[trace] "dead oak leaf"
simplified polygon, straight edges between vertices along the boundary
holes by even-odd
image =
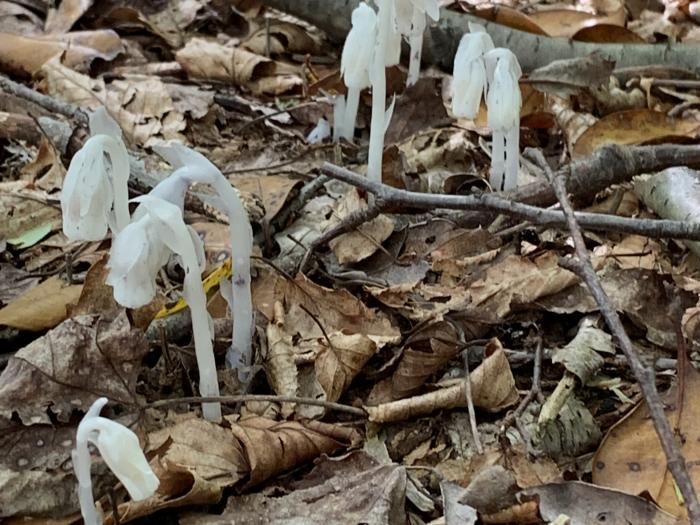
[[[141,360],[148,351],[148,344],[142,332],[132,327],[124,310],[114,320],[107,322],[95,315],[85,315],[66,320],[57,327],[17,352],[9,361],[7,366],[0,376],[0,415],[9,419],[15,411],[24,424],[51,423],[50,411],[61,421],[66,422],[74,409],[87,409],[96,398],[104,396],[124,404],[135,402],[134,388]]]

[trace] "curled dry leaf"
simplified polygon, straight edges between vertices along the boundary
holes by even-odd
[[[316,378],[324,389],[327,401],[337,401],[370,358],[376,353],[376,344],[364,334],[354,334],[348,335],[336,332],[329,335],[331,347],[323,340],[324,347],[319,354],[315,362]]]
[[[612,11],[606,15],[594,15],[587,12],[570,9],[558,9],[544,10],[531,14],[531,17],[549,36],[571,38],[582,29],[592,27],[594,27],[599,24],[605,24],[620,27],[624,27],[626,14],[624,5],[621,1],[617,1],[618,9]]]
[[[278,55],[284,53],[309,54],[316,54],[318,51],[318,47],[314,39],[308,34],[306,30],[299,25],[284,21],[275,20],[256,31],[240,45],[255,54],[265,56],[269,50],[270,54]]]
[[[339,236],[332,240],[329,244],[340,264],[345,264],[358,262],[372,255],[379,249],[381,245],[394,231],[394,222],[385,215],[380,215],[374,219],[364,223],[355,230]],[[351,214],[366,209],[368,205],[355,188],[351,188],[340,201],[334,214],[328,222],[327,229],[331,229]]]
[[[196,480],[208,480],[217,487],[219,499],[225,487],[249,488],[281,473],[306,463],[323,454],[329,454],[355,444],[359,437],[358,432],[348,427],[316,422],[279,422],[259,417],[248,418],[238,422],[234,416],[225,418],[229,426],[223,427],[198,418],[191,418],[180,422],[171,427],[154,432],[149,436],[147,452],[157,454],[153,461],[166,473],[185,468],[190,471]],[[162,502],[156,507],[163,508],[171,506],[168,501],[175,493],[168,494],[167,486],[161,488],[156,496]],[[134,511],[141,505],[148,505],[154,511],[153,502],[133,502]],[[212,503],[210,488],[205,492],[206,501],[189,503]]]
[[[538,90],[564,98],[585,92],[604,84],[607,84],[614,69],[615,62],[607,59],[602,53],[593,53],[585,57],[570,59],[556,60],[547,65],[532,71],[528,76],[528,81]]]
[[[92,62],[97,58],[107,61],[111,61],[124,50],[121,40],[113,30],[97,30],[68,33],[64,35],[26,36],[4,33],[0,33],[0,69],[24,76],[31,76],[39,72],[42,66],[54,57],[58,60],[58,55],[63,55],[61,62],[67,67],[83,71],[87,70]]]
[[[475,406],[490,411],[496,412],[514,404],[518,401],[518,394],[513,376],[504,351],[502,347],[496,349],[494,353],[489,356],[470,374],[472,398]],[[382,423],[401,421],[425,415],[438,410],[448,409],[467,406],[465,389],[463,380],[458,380],[457,384],[423,395],[377,405],[365,407],[371,421]]]
[[[294,68],[283,65],[239,47],[227,46],[200,38],[193,38],[180,50],[176,54],[176,58],[190,78],[201,80],[214,80],[228,83],[250,89],[255,94],[281,95],[301,86],[302,81]]]
[[[267,352],[264,358],[264,368],[271,386],[276,394],[286,396],[296,396],[298,392],[297,368],[295,362],[293,349],[294,345],[292,335],[285,330],[284,321],[284,311],[282,303],[277,301],[274,306],[274,317],[267,327]],[[293,411],[292,404],[284,403],[282,407],[282,414],[286,419]]]
[[[23,424],[52,423],[52,414],[60,421],[67,421],[74,409],[87,409],[95,399],[102,396],[126,404],[136,403],[135,386],[141,360],[148,351],[148,344],[142,332],[132,327],[126,314],[124,310],[113,320],[108,322],[95,315],[85,315],[69,319],[16,353],[0,376],[0,415],[9,419],[16,412]]]
[[[55,8],[49,8],[47,15],[45,26],[45,32],[51,34],[60,34],[69,31],[72,27],[93,4],[94,0],[64,0]]]

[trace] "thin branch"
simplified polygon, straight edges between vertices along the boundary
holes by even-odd
[[[536,151],[534,155],[545,170],[563,210],[575,247],[576,258],[563,260],[559,263],[574,272],[585,282],[596,302],[610,330],[617,340],[641,389],[667,461],[668,467],[683,497],[691,524],[700,525],[700,504],[684,460],[665,414],[663,403],[656,388],[654,371],[644,366],[625,331],[619,316],[612,305],[599,280],[592,265],[580,228],[567,194],[565,180],[562,174],[555,175],[540,152]]]
[[[16,82],[3,75],[0,75],[0,87],[6,92],[27,100],[36,104],[52,112],[60,114],[75,120],[84,125],[88,125],[88,116],[78,107],[58,100],[50,96],[41,93],[33,89]]]
[[[367,414],[363,409],[337,403],[310,398],[304,398],[292,396],[264,395],[245,394],[245,395],[218,396],[206,397],[188,397],[160,400],[144,405],[148,408],[157,408],[185,403],[190,404],[212,403],[216,402],[224,404],[235,404],[243,402],[259,401],[264,402],[293,403],[316,406],[361,417],[366,418]]]
[[[424,209],[488,210],[527,220],[533,223],[555,226],[566,226],[567,222],[563,213],[559,210],[551,210],[509,200],[493,194],[483,194],[466,196],[412,192],[395,188],[373,181],[333,164],[325,163],[321,169],[323,173],[333,178],[363,189],[375,195],[387,207],[396,207],[403,211],[408,212],[417,208]],[[672,238],[694,240],[700,240],[700,223],[667,220],[635,219],[606,214],[588,213],[576,213],[576,218],[580,225],[589,229],[635,234],[656,238]]]

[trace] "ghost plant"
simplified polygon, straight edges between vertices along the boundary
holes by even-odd
[[[109,271],[106,282],[114,288],[114,296],[119,304],[133,308],[148,304],[154,297],[156,275],[172,254],[180,256],[185,272],[183,295],[190,308],[196,356],[200,379],[200,394],[205,397],[218,396],[219,390],[212,343],[213,336],[206,306],[206,297],[201,280],[201,270],[197,244],[183,220],[181,207],[154,195],[150,194],[133,200],[141,204],[134,213],[134,220],[116,236],[113,242],[109,263]],[[219,421],[221,417],[220,403],[202,403],[203,416],[209,421]]]
[[[76,447],[72,452],[73,467],[78,481],[78,494],[81,512],[85,525],[101,525],[102,519],[96,508],[93,498],[91,476],[91,456],[87,443],[92,442],[98,449],[104,461],[124,486],[132,499],[136,501],[144,500],[154,494],[159,485],[159,480],[150,467],[140,446],[138,438],[129,428],[99,415],[101,410],[107,402],[107,398],[101,397],[94,402],[79,424],[76,439]]]
[[[101,240],[106,236],[108,228],[116,234],[129,224],[128,193],[129,163],[128,153],[122,140],[120,127],[108,114],[104,108],[100,107],[90,114],[89,121],[91,136],[80,150],[73,156],[62,187],[61,202],[64,234],[71,240],[90,241]]]
[[[494,48],[493,42],[482,26],[470,23],[470,33],[466,33],[461,39],[455,56],[454,63],[452,89],[452,106],[453,112],[456,116],[472,119],[476,117],[483,96],[486,90],[487,82],[486,67],[484,61],[484,54],[490,51]]]
[[[353,137],[361,90],[370,86],[369,71],[376,35],[377,16],[374,10],[366,3],[362,3],[352,12],[352,28],[346,38],[341,57],[341,67],[340,71],[348,90],[347,97],[344,107],[344,117],[335,123],[339,127],[339,136],[348,139]]]
[[[488,83],[488,90],[486,101],[488,111],[487,122],[492,131],[493,140],[490,179],[492,187],[498,190],[510,190],[516,188],[518,183],[519,159],[519,143],[521,100],[521,94],[518,81],[522,74],[520,66],[516,57],[510,50],[503,48],[497,48],[486,53],[484,57]]]
[[[240,381],[246,382],[252,365],[252,347],[253,313],[251,289],[250,264],[253,242],[252,230],[246,210],[238,194],[218,168],[201,154],[181,144],[173,143],[166,146],[155,146],[155,150],[176,169],[166,181],[169,187],[176,188],[175,193],[180,197],[191,183],[202,183],[212,185],[218,196],[217,206],[226,211],[229,221],[232,263],[231,294],[221,293],[226,297],[230,295],[232,299],[231,307],[233,323],[232,345],[226,356],[227,366],[237,369]],[[158,193],[158,186],[152,191]]]

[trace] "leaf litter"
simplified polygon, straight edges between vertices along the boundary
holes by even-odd
[[[255,2],[237,1],[235,9],[197,0],[111,7],[104,13],[91,2],[64,1],[42,18],[15,3],[0,22],[0,70],[60,103],[46,108],[15,93],[2,93],[0,110],[14,119],[31,116],[31,140],[0,138],[0,430],[0,517],[31,523],[78,523],[79,515],[70,455],[79,418],[98,396],[110,398],[110,415],[135,430],[161,483],[158,493],[144,501],[130,501],[102,462],[94,470],[95,494],[109,524],[171,516],[186,524],[286,522],[306,515],[308,523],[521,523],[539,521],[578,523],[681,523],[687,517],[638,389],[589,292],[575,274],[557,263],[572,250],[568,231],[503,216],[470,228],[450,213],[390,210],[319,247],[311,244],[351,215],[366,211],[371,202],[364,190],[317,178],[323,161],[364,172],[370,98],[363,94],[355,143],[308,145],[304,139],[321,116],[332,118],[331,97],[344,89],[338,79],[339,49],[319,29]],[[190,397],[199,391],[186,307],[179,300],[183,272],[174,260],[159,275],[159,295],[152,305],[135,311],[118,308],[104,282],[109,241],[71,244],[60,232],[59,192],[68,162],[88,134],[67,108],[93,109],[104,105],[123,130],[136,169],[129,186],[134,196],[145,192],[168,174],[150,147],[173,139],[206,153],[242,194],[257,234],[252,291],[256,315],[256,376],[247,391],[221,366],[223,395],[234,396],[221,425],[202,420]],[[621,73],[600,56],[551,63],[523,80],[522,143],[545,150],[554,164],[567,157],[587,159],[600,144],[640,145],[697,142],[697,86],[663,86],[675,71]],[[681,366],[683,334],[691,363],[697,358],[697,244],[618,233],[585,232],[599,278],[642,355],[660,371],[657,379],[686,461],[695,464],[697,439],[692,407],[698,372]],[[474,122],[451,118],[448,76],[431,68],[404,93],[401,67],[389,71],[390,92],[398,92],[384,158],[385,183],[415,191],[469,195],[488,191],[488,132],[483,108]],[[484,18],[539,34],[600,42],[653,41],[660,33],[691,41],[690,16],[634,10],[626,28],[623,3],[568,2],[551,11],[532,1],[528,15],[509,8],[479,12]],[[630,217],[694,218],[692,197],[671,207],[674,175],[698,183],[693,169],[674,167],[611,187],[579,205],[584,209]],[[208,306],[214,321],[219,364],[229,343],[230,319],[218,285],[230,271],[226,224],[206,189],[195,187],[185,216],[205,242]],[[545,183],[538,167],[523,161],[523,180]],[[306,274],[296,271],[310,246],[317,251]]]

